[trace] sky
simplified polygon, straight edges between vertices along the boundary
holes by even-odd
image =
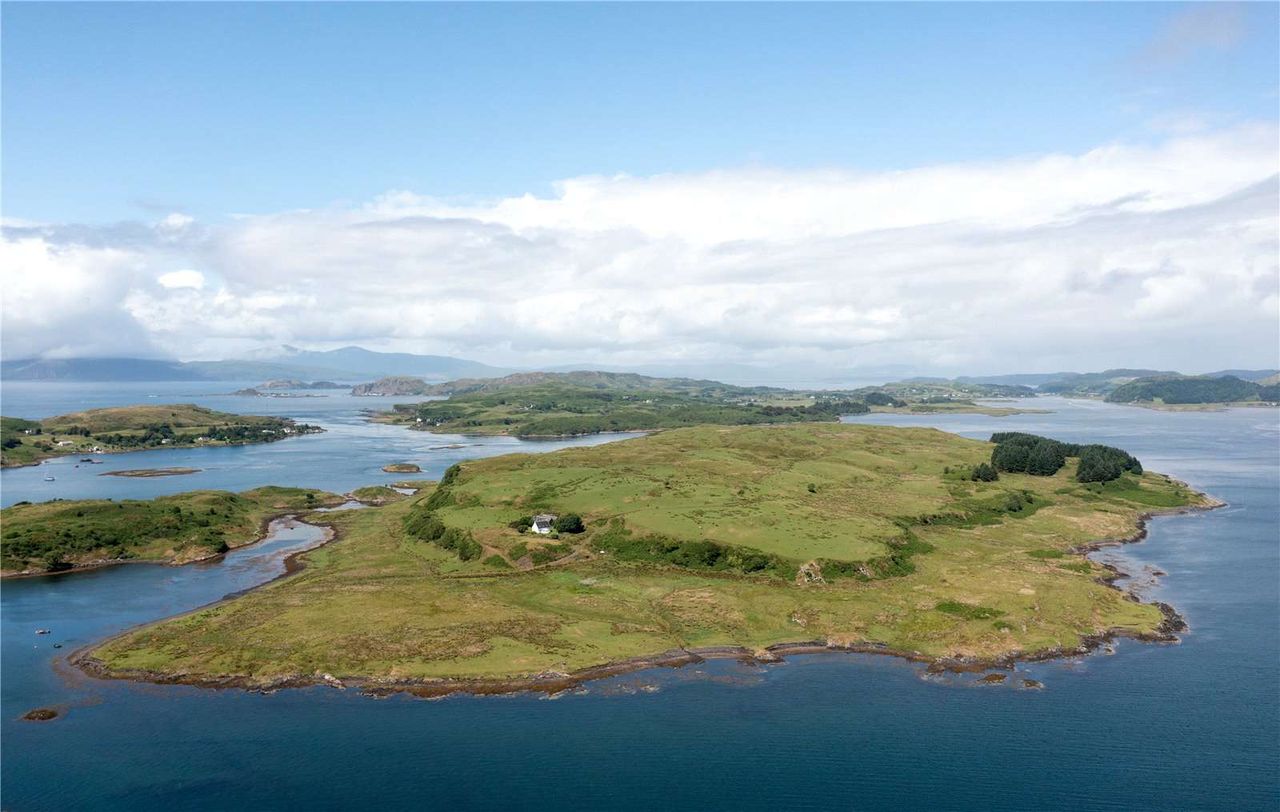
[[[1191,371],[1280,365],[1280,4],[739,4],[9,3],[0,4],[2,356],[156,356],[201,359],[243,356],[282,344],[451,354],[509,366],[723,362],[846,369],[892,366],[931,375],[1143,366]]]

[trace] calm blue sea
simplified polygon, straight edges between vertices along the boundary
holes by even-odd
[[[215,809],[808,808],[874,810],[1277,809],[1280,805],[1280,425],[1276,412],[1164,413],[1098,403],[1042,399],[1053,414],[991,418],[979,416],[866,416],[858,421],[935,426],[977,438],[1007,428],[1124,446],[1149,465],[1230,502],[1222,511],[1154,520],[1147,542],[1098,554],[1133,573],[1162,570],[1145,594],[1175,604],[1192,626],[1179,646],[1119,642],[1114,653],[1018,667],[1019,674],[1045,682],[1045,691],[973,686],[971,679],[928,679],[919,667],[886,657],[814,654],[762,669],[724,662],[647,672],[591,684],[582,693],[551,700],[535,696],[372,699],[323,687],[268,695],[94,681],[60,664],[63,654],[129,625],[183,611],[276,575],[286,551],[317,542],[312,529],[283,527],[272,542],[238,551],[221,564],[176,568],[135,565],[75,575],[5,582],[0,589],[0,744],[0,807],[7,809]],[[459,457],[551,447],[497,440],[445,453],[430,446],[474,442],[361,423],[364,399],[251,400],[222,398],[203,384],[169,384],[158,402],[191,401],[242,411],[274,411],[329,426],[329,434],[239,449],[146,452],[122,457],[121,467],[192,465],[206,474],[165,480],[119,480],[59,471],[56,490],[42,495],[30,469],[0,473],[2,499],[142,495],[199,487],[243,488],[267,482],[344,489],[381,480],[385,462],[415,460],[431,475]],[[92,386],[5,384],[3,413],[35,416],[138,399]],[[57,706],[65,716],[47,724],[21,722],[18,716],[36,706]]]

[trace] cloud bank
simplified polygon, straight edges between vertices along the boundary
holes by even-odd
[[[1047,155],[987,164],[941,165],[894,172],[735,170],[648,177],[582,177],[559,182],[549,197],[524,196],[465,206],[397,191],[360,206],[239,217],[211,225],[173,214],[152,225],[19,224],[6,227],[2,244],[4,356],[170,354],[185,358],[228,357],[271,343],[323,346],[357,343],[376,348],[451,353],[505,364],[634,363],[668,360],[856,366],[904,364],[923,370],[976,371],[1148,364],[1189,369],[1275,363],[1280,316],[1277,129],[1247,126],[1140,146],[1114,144],[1077,155]]]

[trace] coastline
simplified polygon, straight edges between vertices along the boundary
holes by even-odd
[[[822,653],[873,654],[889,656],[925,665],[930,673],[968,673],[986,670],[1012,670],[1019,662],[1040,662],[1088,654],[1120,638],[1153,643],[1176,643],[1188,626],[1184,618],[1168,602],[1149,602],[1161,612],[1162,621],[1153,631],[1143,632],[1114,628],[1083,636],[1075,647],[1055,647],[1034,651],[1012,651],[993,657],[935,657],[873,643],[838,643],[827,640],[782,641],[756,649],[733,645],[668,649],[663,652],[608,662],[568,672],[551,671],[508,677],[462,678],[382,678],[363,675],[293,674],[265,680],[235,675],[209,676],[141,670],[114,670],[92,655],[97,649],[126,634],[216,606],[302,570],[306,565],[301,555],[338,540],[340,534],[331,526],[313,522],[306,523],[329,528],[331,536],[319,545],[290,555],[285,561],[285,572],[259,585],[179,615],[158,619],[90,644],[67,655],[67,662],[94,678],[221,689],[228,688],[264,693],[285,689],[325,686],[343,689],[352,688],[374,698],[403,693],[430,699],[456,694],[501,695],[520,693],[560,694],[592,681],[657,668],[676,668],[716,659],[732,659],[756,665],[779,664],[788,656]],[[1088,553],[1110,547],[1143,542],[1149,534],[1148,522],[1155,518],[1210,511],[1226,506],[1226,502],[1203,493],[1207,504],[1142,511],[1136,518],[1136,531],[1122,538],[1102,539],[1074,548],[1073,552]],[[1103,564],[1112,574],[1097,581],[1140,604],[1141,598],[1120,588],[1116,582],[1129,575],[1112,565]]]

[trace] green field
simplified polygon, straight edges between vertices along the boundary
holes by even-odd
[[[163,561],[180,563],[214,555],[256,540],[264,519],[281,513],[340,503],[341,497],[317,491],[289,488],[265,487],[238,494],[222,491],[197,491],[149,500],[58,500],[37,504],[21,503],[0,511],[0,569],[6,574],[65,570],[91,563],[115,560]]]
[[[932,430],[809,424],[771,427],[684,429],[597,447],[467,462],[447,473],[439,486],[382,507],[315,517],[338,527],[340,540],[308,555],[304,571],[231,601],[118,637],[92,653],[107,669],[154,678],[212,679],[230,677],[255,685],[327,674],[364,679],[509,678],[577,669],[681,648],[730,645],[756,650],[775,643],[816,640],[836,645],[874,645],[931,658],[982,658],[1074,648],[1087,636],[1110,631],[1151,633],[1163,619],[1157,607],[1135,602],[1100,581],[1107,573],[1074,550],[1095,540],[1131,536],[1141,513],[1153,508],[1203,505],[1206,499],[1153,472],[1089,486],[1074,481],[1074,461],[1052,477],[1005,473],[994,483],[969,481],[970,467],[989,458],[993,446]],[[540,538],[508,526],[522,516],[543,511],[581,514],[587,532]]]
[[[216,411],[191,404],[168,404],[96,409],[38,420],[3,417],[0,421],[0,463],[4,466],[27,465],[54,456],[136,450],[163,447],[183,447],[267,442],[321,430],[314,426],[299,424],[287,418],[241,415]]]

